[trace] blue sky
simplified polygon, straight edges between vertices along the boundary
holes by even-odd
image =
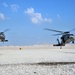
[[[0,31],[4,31],[6,29],[11,29],[7,32],[5,32],[6,36],[6,39],[10,40],[6,43],[3,44],[5,45],[26,45],[43,44],[49,44],[58,42],[56,40],[56,38],[59,36],[51,36],[51,35],[56,33],[54,32],[42,30],[45,28],[49,28],[53,29],[60,30],[64,31],[73,29],[74,27],[75,29],[75,0],[0,0]],[[74,30],[72,33],[74,33],[75,34]],[[1,44],[2,46],[2,43],[0,43]]]

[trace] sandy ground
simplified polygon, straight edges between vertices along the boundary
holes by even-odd
[[[75,45],[69,45],[69,46],[67,45],[61,49],[58,47],[54,47],[50,45],[39,45],[41,46],[36,45],[34,46],[8,46],[10,47],[6,46],[1,46],[0,49],[0,75],[75,75]]]
[[[0,68],[0,75],[75,75],[75,64],[61,65],[30,65],[18,64],[20,65],[16,64],[18,65],[1,65]]]

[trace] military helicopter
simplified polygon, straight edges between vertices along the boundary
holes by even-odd
[[[5,39],[5,34],[4,33],[10,29],[7,29],[2,32],[0,32],[0,42],[4,42],[2,43],[7,42],[9,41]]]
[[[75,30],[75,29],[71,29],[73,30],[62,32],[64,31],[55,30],[47,28],[43,29],[46,30],[55,32],[58,32],[58,34],[54,34],[53,36],[56,36],[63,35],[59,38],[61,39],[61,43],[57,37],[58,44],[54,44],[53,46],[66,46],[64,45],[71,42],[74,43],[75,37],[74,35],[70,33],[70,32]]]

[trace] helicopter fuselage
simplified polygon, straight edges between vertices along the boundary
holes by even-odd
[[[54,36],[55,36],[59,35],[57,36],[62,35],[60,39],[62,40],[61,41],[60,43],[59,39],[57,39],[58,43],[59,44],[55,44],[52,46],[65,46],[66,43],[70,43],[70,42],[74,43],[75,37],[72,33],[71,35],[70,32],[75,30],[75,28],[69,31],[65,31],[65,32],[57,30],[46,28],[43,30],[53,31],[54,32],[58,32],[60,34],[54,34]]]
[[[62,35],[61,39],[61,43],[66,43],[64,44],[69,43],[72,41],[73,43],[74,39],[74,35],[72,34],[64,34],[66,35]]]
[[[53,46],[66,46],[64,45],[71,42],[74,43],[75,36],[72,34],[64,34],[63,36],[62,34],[61,40],[61,44],[58,39],[58,44],[54,44]]]
[[[0,34],[0,42],[8,42],[8,40],[5,40],[5,36],[2,32],[2,34]]]

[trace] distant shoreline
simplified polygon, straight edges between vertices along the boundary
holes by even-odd
[[[51,44],[47,45],[37,45],[25,46],[0,46],[0,50],[15,50],[13,49],[19,50],[32,49],[60,49],[60,46],[54,46]],[[66,46],[62,46],[62,49],[75,49],[75,44],[67,44]]]

